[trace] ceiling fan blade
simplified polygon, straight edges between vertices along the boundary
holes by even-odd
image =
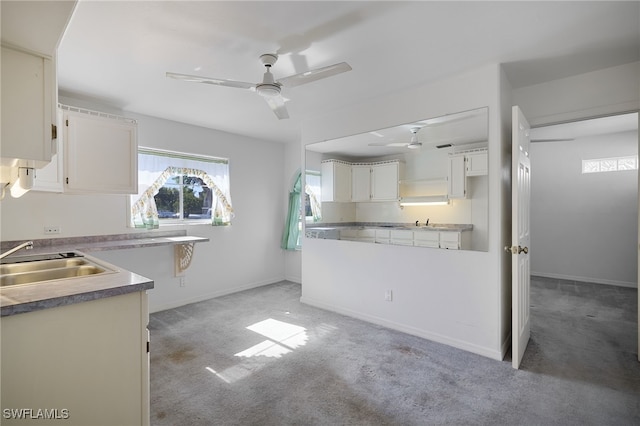
[[[557,139],[532,139],[529,141],[533,143],[546,142],[559,142],[572,141],[575,139],[573,138],[559,138]]]
[[[341,62],[336,64],[308,71],[279,79],[278,82],[284,86],[289,88],[298,86],[345,72],[352,70],[351,66],[345,62]]]
[[[280,119],[288,119],[289,115],[284,102],[284,98],[280,95],[277,96],[265,97],[264,98],[269,106],[273,111],[276,116]]]
[[[395,143],[369,143],[368,146],[387,147],[404,147],[409,145],[409,143],[402,143],[399,142]]]
[[[238,88],[251,90],[255,89],[255,84],[251,83],[244,82],[231,80],[219,79],[214,78],[182,74],[167,72],[165,77],[191,82],[195,82],[215,85]]]

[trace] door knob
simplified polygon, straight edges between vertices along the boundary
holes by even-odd
[[[522,254],[520,253],[528,254],[528,247],[514,246],[505,246],[504,248],[505,252],[513,254]]]

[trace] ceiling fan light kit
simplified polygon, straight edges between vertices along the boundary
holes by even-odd
[[[276,116],[280,119],[284,119],[289,118],[281,92],[282,87],[293,87],[305,84],[341,73],[349,71],[352,69],[348,64],[344,62],[312,70],[286,77],[276,81],[270,69],[277,62],[278,58],[277,54],[269,53],[260,56],[260,61],[266,68],[262,82],[255,84],[237,81],[189,75],[169,72],[165,73],[167,77],[191,82],[196,82],[251,90],[263,97]]]

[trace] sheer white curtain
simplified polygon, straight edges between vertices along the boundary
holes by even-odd
[[[229,171],[228,161],[223,159],[207,159],[178,153],[140,148],[138,156],[138,194],[131,196],[131,225],[135,227],[152,229],[159,228],[158,213],[154,197],[170,177],[181,175],[186,175],[200,178],[212,191],[213,197],[212,212],[211,216],[213,225],[226,225],[230,224],[233,213],[230,194]]]

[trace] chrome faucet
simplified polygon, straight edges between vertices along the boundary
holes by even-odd
[[[2,259],[24,248],[24,249],[29,250],[33,248],[33,241],[28,241],[26,242],[21,244],[1,254],[0,255],[0,259]]]

